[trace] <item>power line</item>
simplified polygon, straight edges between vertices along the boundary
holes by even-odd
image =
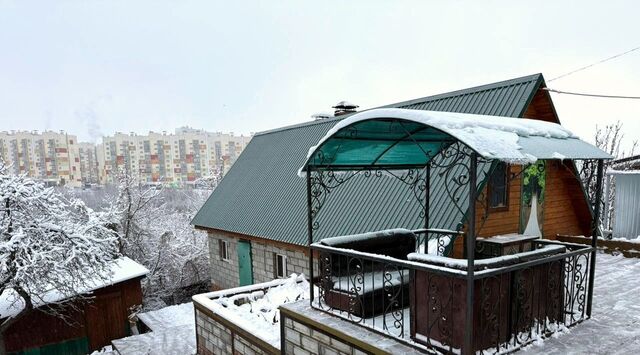
[[[580,96],[595,97],[604,98],[625,99],[640,99],[640,96],[632,96],[610,95],[593,94],[589,93],[582,93],[572,92],[557,90],[549,88],[541,88],[544,90],[560,94],[575,95]]]
[[[587,69],[594,66],[608,61],[622,56],[640,49],[640,46],[638,46],[625,52],[617,54],[613,56],[606,58],[594,63],[588,65],[569,72],[556,77],[549,80],[546,82],[549,82],[568,76],[580,71]],[[586,95],[589,96],[593,96],[591,95]]]

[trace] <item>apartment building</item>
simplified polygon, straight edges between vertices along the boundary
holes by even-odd
[[[91,143],[82,142],[78,144],[80,163],[81,178],[82,182],[85,186],[99,184],[98,168],[97,153],[97,149],[95,144]]]
[[[250,136],[237,136],[232,133],[208,132],[187,127],[182,127],[175,130],[173,134],[165,132],[150,132],[146,135],[138,135],[134,133],[126,134],[118,132],[112,136],[103,137],[103,143],[97,146],[96,152],[99,182],[103,184],[114,183],[116,178],[117,171],[124,169],[136,175],[139,181],[149,183],[172,183],[178,186],[186,186],[193,185],[197,179],[208,174],[212,170],[227,171],[249,142]]]
[[[24,174],[43,181],[49,185],[66,185],[79,188],[82,184],[79,147],[76,136],[63,132],[45,131],[41,133],[37,131],[2,131],[0,135],[0,156],[13,174]]]

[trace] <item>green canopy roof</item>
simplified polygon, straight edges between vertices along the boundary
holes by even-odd
[[[558,124],[529,119],[456,113],[399,109],[374,109],[354,115],[338,123],[320,140],[318,144],[310,149],[308,159],[302,171],[309,167],[316,169],[345,170],[370,169],[398,169],[424,166],[435,156],[455,142],[460,142],[484,158],[524,164],[533,162],[540,159],[612,159],[610,155],[596,147],[579,139],[569,131]]]

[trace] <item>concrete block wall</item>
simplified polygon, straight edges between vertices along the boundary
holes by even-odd
[[[305,355],[354,355],[373,354],[388,355],[397,354],[414,355],[430,353],[427,349],[417,345],[411,346],[392,337],[386,336],[340,317],[312,308],[307,300],[280,305],[281,335],[282,354]]]
[[[210,311],[196,308],[196,327],[197,355],[251,355],[276,354],[281,352],[277,349],[265,343],[261,344],[269,349],[266,350],[257,345],[256,337],[244,336],[242,329],[211,314]]]
[[[196,309],[196,324],[197,350],[199,355],[228,354],[232,354],[232,338],[231,331],[205,314],[201,311]]]
[[[283,354],[304,355],[364,355],[368,353],[338,339],[330,336],[320,331],[311,328],[290,318],[284,318],[284,347]]]
[[[286,255],[287,271],[288,276],[293,273],[303,274],[309,278],[309,266],[308,268],[309,259],[307,255],[300,250],[296,250],[292,248],[284,248],[276,245],[252,241],[252,258],[254,277],[254,283],[266,282],[274,279],[274,253]],[[317,271],[317,266],[315,270]]]
[[[212,284],[215,289],[225,289],[239,286],[238,258],[237,253],[237,239],[227,237],[227,236],[221,233],[209,232],[208,235],[208,240],[210,256],[210,275]],[[220,257],[219,240],[224,240],[229,242],[229,260],[224,260]]]
[[[270,281],[275,278],[274,271],[274,253],[286,255],[287,261],[287,274],[295,273],[303,274],[309,278],[308,256],[300,248],[295,246],[287,247],[280,244],[271,243],[268,241],[263,241],[250,240],[251,244],[252,267],[254,283],[260,283]],[[223,232],[209,231],[208,235],[210,258],[210,275],[212,284],[215,289],[227,289],[239,286],[239,279],[237,249],[237,243],[239,239]],[[230,261],[222,260],[220,256],[219,244],[219,240],[223,240],[229,242],[229,251]],[[314,267],[315,275],[318,275],[317,263],[314,263]]]

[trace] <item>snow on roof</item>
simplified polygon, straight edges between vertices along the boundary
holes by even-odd
[[[189,325],[193,323],[194,311],[192,302],[180,304],[166,307],[153,311],[146,312],[138,314],[138,318],[151,330],[155,332],[164,330],[178,326]]]
[[[93,284],[83,289],[79,290],[78,294],[89,293],[96,290],[132,279],[144,276],[150,271],[140,264],[127,257],[123,257],[113,261],[109,270],[111,274],[108,279],[104,279],[97,277],[90,283]],[[24,307],[24,303],[13,289],[6,289],[0,296],[0,319],[8,317],[12,317],[20,313]],[[42,297],[45,301],[44,303],[35,305],[37,308],[46,304],[62,301],[67,297],[55,289],[50,291]]]
[[[540,159],[585,159],[589,158],[606,159],[613,157],[590,144],[582,141],[570,131],[559,124],[531,119],[446,112],[387,108],[385,109],[374,109],[358,113],[338,122],[316,145],[311,147],[308,153],[306,165],[320,146],[341,130],[363,121],[386,118],[390,118],[411,121],[435,128],[449,135],[463,143],[483,157],[489,159],[496,159],[514,163],[530,163]]]
[[[608,170],[607,173],[607,175],[640,175],[640,170]]]

